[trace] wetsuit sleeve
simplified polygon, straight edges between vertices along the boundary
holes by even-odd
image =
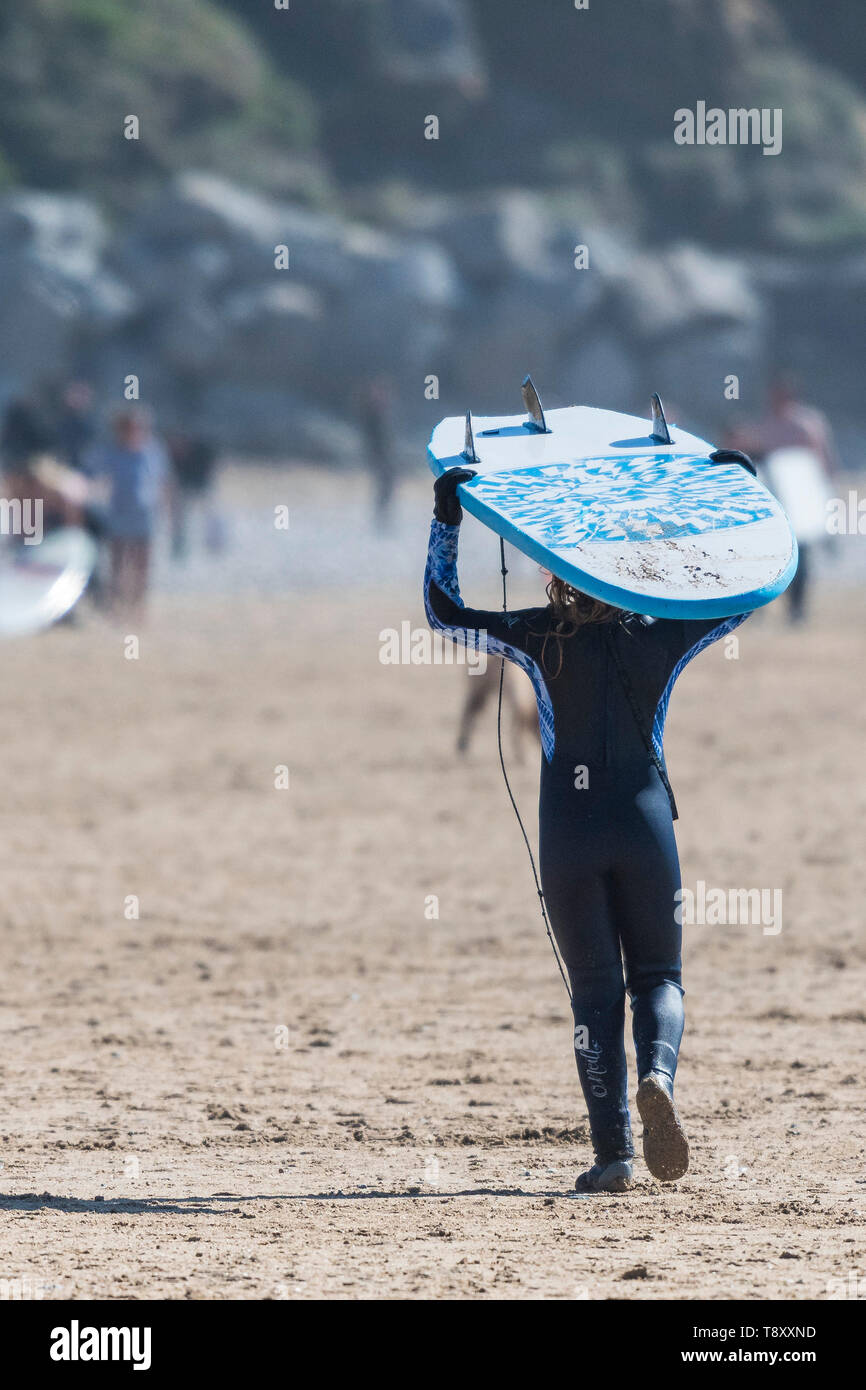
[[[431,529],[424,585],[425,609],[431,627],[454,641],[476,650],[507,658],[525,671],[533,685],[538,709],[540,735],[545,758],[550,762],[554,752],[556,736],[553,706],[541,666],[529,649],[540,647],[539,628],[544,618],[544,610],[532,609],[510,612],[466,608],[460,596],[457,574],[457,556],[459,525],[451,526],[433,519]]]
[[[729,635],[745,621],[750,613],[742,613],[728,617],[697,620],[680,620],[660,619],[654,624],[665,646],[669,672],[668,680],[656,709],[652,732],[653,743],[658,754],[662,756],[663,735],[669,701],[675,682],[687,664],[697,655],[715,642]]]
[[[750,613],[743,613],[724,618],[697,619],[685,620],[658,619],[656,625],[659,629],[672,662],[684,664],[717,640],[729,635],[749,617]]]
[[[431,527],[424,583],[425,611],[431,627],[463,645],[518,661],[518,653],[526,654],[531,636],[526,617],[536,610],[510,612],[467,608],[461,599],[457,574],[457,560],[459,525],[451,526],[433,519]]]

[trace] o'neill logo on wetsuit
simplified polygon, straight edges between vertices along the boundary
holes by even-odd
[[[587,1026],[578,1024],[575,1028],[574,1035],[574,1048],[578,1057],[583,1059],[587,1078],[593,1095],[597,1098],[603,1098],[608,1094],[607,1089],[601,1080],[602,1076],[606,1075],[606,1068],[600,1065],[601,1049],[598,1043],[590,1041],[590,1035]]]

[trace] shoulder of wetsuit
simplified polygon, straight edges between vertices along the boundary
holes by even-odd
[[[544,638],[550,630],[552,617],[550,606],[504,611],[502,617],[504,623],[507,628],[516,630],[521,629],[530,637]]]
[[[649,630],[655,625],[656,620],[650,616],[629,612],[611,624],[612,629],[620,628],[628,634],[633,635]]]

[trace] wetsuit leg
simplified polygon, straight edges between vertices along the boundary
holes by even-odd
[[[681,881],[675,837],[666,795],[659,781],[657,787],[644,788],[635,799],[632,814],[618,826],[619,853],[618,866],[612,876],[611,905],[626,964],[626,986],[631,998],[634,1040],[639,1078],[651,1070],[664,1073],[672,1088],[684,1023],[681,981],[681,927],[676,918],[677,894]]]
[[[594,1150],[600,1164],[634,1156],[627,1099],[627,1067],[624,1043],[624,1013],[625,987],[619,942],[610,906],[610,892],[607,874],[581,872],[582,862],[594,863],[594,855],[584,852],[585,847],[570,836],[568,845],[557,845],[558,835],[542,837],[541,874],[549,920],[570,979],[573,1001],[576,1058],[579,1077],[587,1108]]]

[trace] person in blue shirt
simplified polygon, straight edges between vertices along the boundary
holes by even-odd
[[[92,464],[93,474],[107,486],[106,532],[110,550],[109,606],[132,615],[140,613],[145,603],[148,585],[152,545],[156,523],[164,500],[169,472],[165,450],[152,431],[149,414],[140,408],[126,408],[117,412],[112,419],[112,440],[96,452]]]

